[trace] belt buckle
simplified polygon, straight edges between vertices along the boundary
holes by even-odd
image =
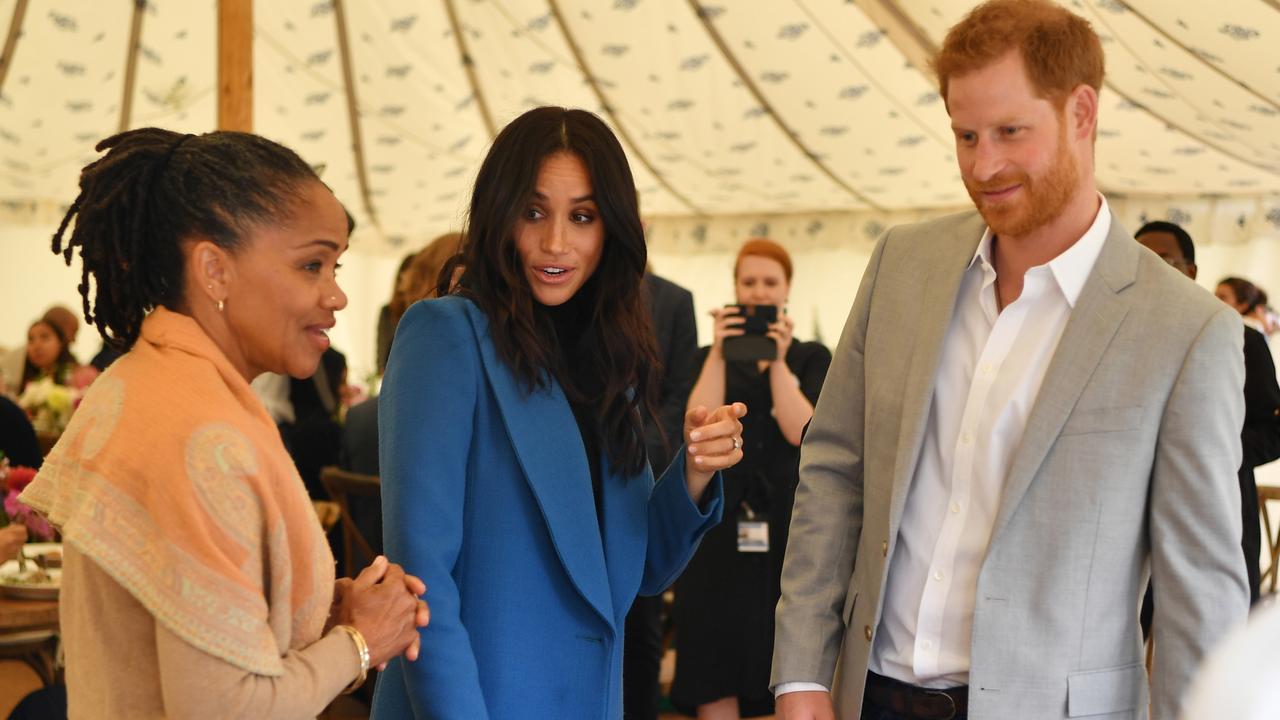
[[[929,706],[930,717],[934,720],[951,720],[957,716],[958,708],[955,699],[949,694],[945,692],[937,690],[924,690],[920,693],[926,697],[937,698],[946,702],[935,704],[930,701]],[[933,712],[940,713],[936,715],[931,714]]]

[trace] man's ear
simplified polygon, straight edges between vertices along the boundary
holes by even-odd
[[[1072,122],[1072,135],[1075,140],[1080,141],[1095,137],[1098,113],[1098,95],[1096,90],[1087,84],[1080,84],[1069,94],[1066,103],[1066,112]]]

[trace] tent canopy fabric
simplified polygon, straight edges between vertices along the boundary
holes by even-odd
[[[330,0],[259,0],[254,9],[254,131],[291,146],[316,167],[359,222],[358,248],[396,254],[462,222],[471,181],[495,130],[530,106],[554,104],[590,109],[616,129],[629,156],[646,215],[679,219],[678,226],[729,216],[821,217],[842,212],[882,218],[967,205],[944,105],[921,61],[975,2],[967,0],[783,0],[775,2],[660,0],[383,0],[335,4]],[[1180,196],[1194,202],[1225,198],[1257,203],[1264,221],[1280,188],[1280,13],[1275,1],[1063,0],[1097,29],[1108,57],[1097,150],[1099,184],[1110,196]],[[2,0],[0,33],[17,37],[0,90],[0,199],[8,212],[65,205],[74,197],[77,169],[94,158],[93,144],[121,128],[133,1],[125,0]],[[216,1],[145,0],[128,128],[155,125],[192,133],[212,131],[216,116]],[[343,58],[338,33],[345,31],[351,55]],[[353,88],[344,84],[343,61],[350,63]],[[348,103],[355,103],[356,126],[349,121]]]

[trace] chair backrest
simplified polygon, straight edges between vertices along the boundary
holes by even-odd
[[[320,479],[333,501],[337,503],[341,509],[341,522],[343,541],[343,569],[347,576],[354,576],[358,570],[373,560],[375,554],[368,540],[354,520],[351,508],[350,498],[357,497],[380,499],[381,486],[379,477],[346,471],[335,466],[326,466],[320,470]],[[356,557],[356,550],[362,557]]]
[[[42,456],[47,456],[60,438],[60,434],[40,432],[36,434],[38,443]]]

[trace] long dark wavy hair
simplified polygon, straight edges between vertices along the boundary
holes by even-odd
[[[588,111],[542,106],[524,113],[499,132],[478,173],[460,254],[444,266],[439,277],[439,294],[447,295],[455,266],[464,267],[454,292],[473,300],[487,315],[498,354],[530,390],[557,379],[571,399],[590,405],[606,452],[613,467],[633,475],[641,470],[646,461],[642,414],[653,421],[659,361],[646,302],[641,297],[647,254],[634,180],[621,144],[602,120]],[[588,306],[586,327],[579,345],[588,349],[572,368],[565,367],[551,322],[538,311],[516,247],[513,231],[520,216],[531,204],[541,162],[560,151],[574,154],[587,167],[605,231],[601,260],[593,276],[578,291]]]

